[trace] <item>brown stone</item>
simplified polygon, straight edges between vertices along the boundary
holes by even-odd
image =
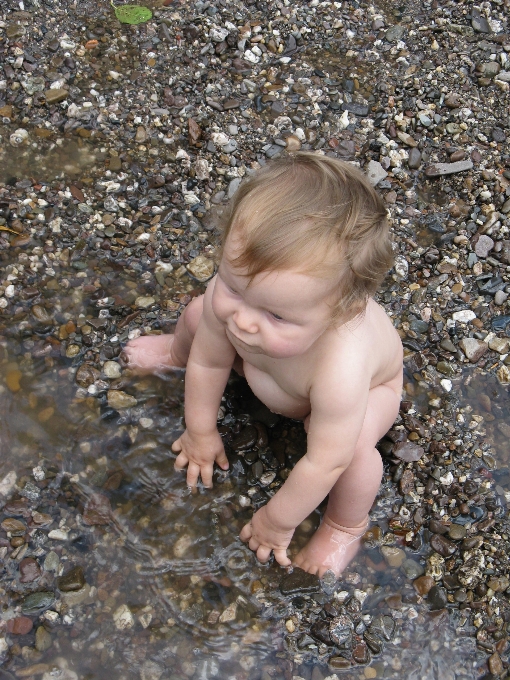
[[[83,520],[86,525],[106,525],[110,523],[112,515],[112,511],[109,500],[106,496],[98,493],[92,493],[86,503],[83,514]]]
[[[416,591],[421,597],[425,597],[433,586],[435,585],[435,580],[429,575],[425,575],[418,578],[413,581],[413,585]]]
[[[434,534],[430,540],[430,544],[433,549],[442,556],[445,557],[451,556],[455,551],[457,546],[451,541],[444,536],[438,534]]]
[[[19,581],[22,583],[26,583],[31,582],[35,580],[40,577],[41,573],[41,569],[38,563],[35,559],[31,557],[27,557],[21,561],[19,567],[21,576]]]
[[[503,673],[504,667],[500,656],[496,651],[489,657],[488,662],[489,670],[492,675],[498,677]]]
[[[32,630],[33,626],[33,621],[28,617],[24,616],[20,616],[13,619],[7,620],[7,632],[8,632],[14,635],[23,635],[27,634]]]
[[[408,494],[414,490],[414,475],[411,469],[406,469],[403,473],[400,482],[400,490],[403,495]]]
[[[19,535],[24,534],[27,528],[25,524],[19,520],[12,518],[8,518],[2,521],[1,526],[4,531]]]

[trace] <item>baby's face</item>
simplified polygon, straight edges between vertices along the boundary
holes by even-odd
[[[215,285],[212,301],[213,310],[216,316],[225,326],[229,339],[236,348],[244,352],[265,355],[274,358],[287,358],[300,355],[306,352],[330,325],[332,305],[334,301],[334,283],[330,280],[289,270],[265,272],[257,275],[249,285],[249,279],[239,270],[232,267],[228,258],[229,250],[227,246],[220,265]]]

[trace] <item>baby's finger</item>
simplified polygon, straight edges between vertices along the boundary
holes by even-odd
[[[266,546],[260,545],[256,552],[257,557],[259,561],[264,563],[267,562],[270,556],[271,552],[271,548],[270,548]]]
[[[287,555],[286,549],[274,549],[273,551],[276,561],[282,566],[290,566],[291,562]]]
[[[251,522],[245,525],[241,531],[239,535],[240,539],[244,542],[246,542],[251,538],[252,534],[252,527]]]
[[[220,468],[224,470],[228,470],[229,468],[229,462],[224,452],[216,458],[216,462]]]
[[[174,452],[178,452],[182,450],[181,438],[179,437],[171,446],[171,450]]]
[[[256,552],[260,545],[260,542],[253,536],[252,535],[248,543],[248,547],[253,551]]]
[[[181,470],[185,468],[188,463],[188,459],[186,455],[182,452],[177,456],[177,457],[174,464],[174,468],[177,470]]]
[[[213,488],[213,466],[208,464],[209,465],[203,465],[200,469],[200,474],[202,481],[203,485],[207,488]]]
[[[200,471],[200,466],[190,461],[188,465],[186,481],[188,486],[192,487],[196,487],[198,478]]]

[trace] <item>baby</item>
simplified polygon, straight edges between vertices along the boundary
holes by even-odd
[[[226,471],[228,464],[216,419],[231,368],[244,375],[254,394],[272,411],[294,419],[302,419],[307,433],[307,450],[278,492],[256,513],[239,535],[264,563],[272,552],[279,565],[290,565],[287,549],[297,526],[330,494],[320,527],[294,559],[294,564],[321,577],[328,569],[339,575],[355,555],[382,477],[382,461],[375,446],[397,417],[402,389],[403,352],[400,339],[389,318],[372,297],[392,263],[392,250],[384,203],[361,172],[351,165],[319,154],[302,152],[270,163],[242,185],[233,198],[226,223],[220,264],[204,295],[192,300],[179,318],[174,335],[144,336],[130,342],[125,349],[130,366],[141,374],[186,366],[185,391],[185,432],[173,445],[176,469],[187,468],[187,485],[195,486],[200,475],[204,486],[211,486],[214,462]]]

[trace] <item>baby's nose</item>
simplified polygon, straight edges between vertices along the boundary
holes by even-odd
[[[242,308],[237,310],[233,316],[233,319],[237,327],[242,331],[248,333],[256,333],[258,330],[258,325],[254,316],[250,311]]]

